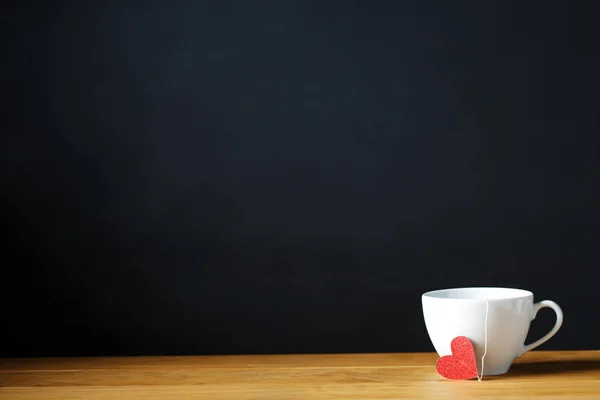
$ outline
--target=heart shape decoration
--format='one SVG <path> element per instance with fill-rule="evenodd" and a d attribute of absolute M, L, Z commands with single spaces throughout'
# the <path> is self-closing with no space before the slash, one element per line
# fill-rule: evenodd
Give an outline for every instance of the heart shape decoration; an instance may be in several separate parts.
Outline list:
<path fill-rule="evenodd" d="M 453 339 L 451 343 L 451 347 L 452 355 L 449 355 L 439 358 L 436 364 L 436 369 L 440 375 L 448 379 L 459 380 L 464 380 L 478 377 L 478 372 L 477 368 L 474 348 L 470 340 L 462 335 Z"/>

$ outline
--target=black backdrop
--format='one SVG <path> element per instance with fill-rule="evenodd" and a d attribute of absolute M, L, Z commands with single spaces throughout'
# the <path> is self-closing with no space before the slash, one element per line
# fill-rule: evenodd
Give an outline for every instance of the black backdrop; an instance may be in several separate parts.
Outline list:
<path fill-rule="evenodd" d="M 3 254 L 0 297 L 3 314 L 2 356 L 433 351 L 422 320 L 420 294 L 430 289 L 477 285 L 509 286 L 533 290 L 537 300 L 553 299 L 565 309 L 565 324 L 544 349 L 600 349 L 597 320 L 600 208 L 599 112 L 600 70 L 595 13 L 580 2 L 554 1 L 148 1 L 20 1 L 2 11 L 2 194 Z M 550 329 L 555 316 L 545 309 L 531 327 L 530 341 Z"/>

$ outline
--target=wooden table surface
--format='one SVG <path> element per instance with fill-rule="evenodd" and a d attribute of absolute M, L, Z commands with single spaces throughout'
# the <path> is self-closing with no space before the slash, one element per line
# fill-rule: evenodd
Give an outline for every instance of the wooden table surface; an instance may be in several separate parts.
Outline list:
<path fill-rule="evenodd" d="M 449 381 L 438 375 L 435 369 L 436 353 L 378 354 L 238 356 L 88 358 L 0 359 L 0 399 L 46 400 L 91 399 L 163 400 L 176 399 L 259 399 L 263 400 L 358 399 L 442 399 L 446 398 L 461 399 L 475 398 L 480 399 L 600 399 L 600 351 L 577 351 L 547 352 L 530 352 L 518 359 L 506 375 L 466 381 Z"/>

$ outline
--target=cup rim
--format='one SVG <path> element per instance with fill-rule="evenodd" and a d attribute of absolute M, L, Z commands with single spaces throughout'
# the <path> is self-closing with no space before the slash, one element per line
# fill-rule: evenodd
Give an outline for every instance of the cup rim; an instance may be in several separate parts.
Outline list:
<path fill-rule="evenodd" d="M 506 295 L 490 298 L 493 300 L 501 300 L 518 299 L 530 297 L 533 297 L 533 293 L 527 290 L 518 288 L 500 287 L 475 286 L 471 287 L 462 287 L 439 289 L 433 290 L 426 292 L 421 296 L 423 298 L 452 301 L 480 301 L 484 298 L 463 298 L 443 297 L 439 296 L 440 294 L 467 290 L 480 289 L 494 291 L 496 290 L 506 292 Z"/>

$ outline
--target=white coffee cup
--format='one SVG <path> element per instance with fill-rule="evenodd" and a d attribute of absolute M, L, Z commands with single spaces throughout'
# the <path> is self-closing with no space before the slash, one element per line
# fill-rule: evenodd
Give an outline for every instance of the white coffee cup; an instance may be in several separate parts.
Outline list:
<path fill-rule="evenodd" d="M 516 358 L 548 341 L 562 327 L 563 315 L 561 308 L 553 301 L 545 300 L 534 304 L 532 293 L 526 290 L 494 287 L 474 287 L 472 288 L 460 288 L 431 291 L 422 295 L 422 305 L 426 328 L 435 349 L 440 356 L 451 355 L 451 341 L 458 336 L 464 336 L 470 339 L 474 347 L 479 375 L 500 375 L 506 373 Z M 548 307 L 554 310 L 557 316 L 555 326 L 542 338 L 528 345 L 524 344 L 531 323 L 540 309 Z M 481 369 L 484 352 L 485 358 L 483 374 Z M 487 341 L 487 352 L 485 347 Z"/>

